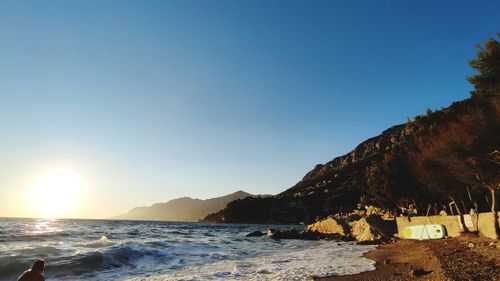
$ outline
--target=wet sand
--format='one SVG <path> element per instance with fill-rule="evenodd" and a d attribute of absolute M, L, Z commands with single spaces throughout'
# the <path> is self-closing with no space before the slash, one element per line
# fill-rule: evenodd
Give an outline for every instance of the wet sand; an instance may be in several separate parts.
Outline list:
<path fill-rule="evenodd" d="M 389 280 L 434 280 L 438 281 L 445 280 L 489 280 L 496 281 L 500 280 L 500 242 L 474 235 L 464 235 L 460 237 L 429 241 L 397 240 L 396 242 L 380 246 L 375 250 L 367 253 L 364 257 L 374 260 L 376 264 L 376 270 L 354 275 L 323 278 L 315 278 L 316 281 Z"/>

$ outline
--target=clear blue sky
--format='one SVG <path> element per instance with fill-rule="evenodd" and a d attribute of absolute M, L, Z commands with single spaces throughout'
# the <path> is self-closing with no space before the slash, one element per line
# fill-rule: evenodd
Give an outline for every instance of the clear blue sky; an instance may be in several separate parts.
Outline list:
<path fill-rule="evenodd" d="M 474 46 L 500 31 L 500 1 L 118 1 L 1 1 L 0 9 L 0 216 L 22 215 L 11 206 L 21 197 L 13 195 L 27 186 L 31 178 L 44 169 L 60 167 L 76 170 L 85 179 L 89 197 L 78 217 L 107 217 L 123 212 L 134 206 L 151 204 L 183 196 L 206 198 L 223 195 L 241 189 L 256 194 L 276 194 L 292 186 L 316 164 L 328 161 L 349 151 L 362 141 L 429 108 L 436 109 L 468 97 L 471 87 L 464 78 L 473 72 L 466 62 L 475 56 Z"/>

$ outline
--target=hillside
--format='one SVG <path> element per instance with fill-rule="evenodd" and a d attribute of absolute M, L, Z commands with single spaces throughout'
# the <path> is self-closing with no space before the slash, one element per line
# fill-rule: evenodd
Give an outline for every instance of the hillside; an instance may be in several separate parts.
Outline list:
<path fill-rule="evenodd" d="M 433 112 L 429 109 L 426 115 L 418 116 L 404 124 L 393 126 L 380 134 L 363 142 L 350 152 L 326 163 L 317 165 L 292 187 L 275 196 L 266 198 L 248 198 L 232 202 L 223 210 L 206 218 L 207 221 L 258 223 L 272 222 L 286 223 L 310 222 L 316 218 L 353 209 L 357 203 L 371 204 L 392 209 L 408 200 L 415 200 L 422 209 L 426 207 L 428 203 L 447 204 L 453 199 L 459 204 L 462 211 L 466 212 L 472 203 L 468 198 L 467 187 L 481 208 L 487 210 L 489 206 L 488 191 L 480 186 L 469 177 L 459 175 L 466 174 L 457 157 L 464 157 L 464 161 L 474 161 L 478 167 L 487 162 L 487 154 L 500 148 L 500 97 L 495 95 L 487 98 L 474 97 L 463 101 L 454 103 L 450 107 Z M 483 169 L 486 174 L 490 170 L 492 181 L 497 181 L 499 168 Z"/>
<path fill-rule="evenodd" d="M 193 222 L 198 221 L 210 213 L 216 212 L 226 207 L 227 204 L 233 200 L 246 198 L 252 195 L 243 191 L 237 191 L 237 192 L 220 197 L 203 200 L 186 197 L 171 200 L 164 203 L 159 203 L 146 207 L 138 207 L 134 208 L 125 214 L 115 217 L 115 219 L 144 220 L 180 221 Z"/>
<path fill-rule="evenodd" d="M 386 130 L 379 135 L 363 142 L 347 154 L 336 158 L 326 163 L 317 165 L 292 187 L 275 196 L 263 198 L 247 198 L 230 202 L 225 209 L 206 217 L 204 221 L 217 221 L 247 223 L 287 223 L 310 222 L 317 218 L 352 210 L 359 203 L 369 204 L 392 210 L 408 206 L 409 202 L 415 203 L 424 213 L 428 206 L 438 207 L 455 205 L 455 212 L 468 213 L 471 208 L 477 208 L 481 211 L 489 210 L 497 214 L 498 191 L 500 187 L 500 43 L 495 39 L 487 39 L 482 46 L 477 45 L 477 57 L 468 63 L 477 71 L 467 78 L 474 87 L 470 98 L 434 112 L 428 108 L 425 115 L 421 115 Z M 500 227 L 497 223 L 496 228 L 500 237 Z"/>

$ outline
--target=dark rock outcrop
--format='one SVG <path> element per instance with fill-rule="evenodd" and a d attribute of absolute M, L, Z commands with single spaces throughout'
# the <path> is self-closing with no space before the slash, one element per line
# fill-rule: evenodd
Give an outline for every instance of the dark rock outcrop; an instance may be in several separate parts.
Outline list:
<path fill-rule="evenodd" d="M 254 231 L 254 232 L 249 233 L 246 235 L 244 236 L 247 237 L 258 237 L 265 236 L 266 234 L 266 233 L 258 231 Z"/>
<path fill-rule="evenodd" d="M 405 125 L 397 125 L 386 130 L 378 136 L 368 139 L 357 146 L 354 150 L 343 156 L 335 158 L 331 161 L 324 164 L 319 164 L 304 176 L 302 180 L 293 187 L 284 192 L 283 194 L 287 194 L 292 193 L 296 190 L 300 192 L 308 189 L 314 190 L 323 185 L 326 186 L 332 181 L 319 181 L 317 180 L 326 177 L 335 179 L 337 177 L 350 171 L 354 171 L 365 166 L 369 165 L 371 160 L 375 160 L 391 150 L 396 149 L 401 140 L 401 136 L 404 131 Z M 314 183 L 308 186 L 309 183 Z"/>
<path fill-rule="evenodd" d="M 312 231 L 304 231 L 290 230 L 280 231 L 282 230 L 268 229 L 267 236 L 274 239 L 288 239 L 311 240 L 318 240 L 322 239 L 326 240 L 345 241 L 352 241 L 351 237 L 342 235 L 337 233 L 323 233 Z"/>

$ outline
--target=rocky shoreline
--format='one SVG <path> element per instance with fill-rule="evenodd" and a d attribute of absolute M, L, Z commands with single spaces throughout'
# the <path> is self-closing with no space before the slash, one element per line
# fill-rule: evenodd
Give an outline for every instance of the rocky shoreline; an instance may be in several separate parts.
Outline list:
<path fill-rule="evenodd" d="M 421 280 L 436 281 L 455 281 L 470 280 L 493 281 L 500 280 L 500 241 L 469 233 L 458 237 L 435 240 L 416 240 L 394 239 L 383 241 L 357 241 L 361 244 L 373 242 L 380 245 L 376 249 L 365 254 L 364 257 L 375 261 L 376 270 L 351 275 L 324 277 L 312 277 L 316 281 L 384 281 L 388 280 L 403 281 Z M 269 230 L 268 233 L 256 231 L 246 236 L 266 236 L 277 239 L 327 239 L 339 241 L 346 241 L 346 236 L 335 235 L 331 236 L 323 235 L 314 236 L 315 232 L 281 231 Z"/>
<path fill-rule="evenodd" d="M 488 238 L 478 233 L 463 233 L 458 237 L 435 240 L 406 240 L 396 238 L 396 224 L 395 219 L 381 209 L 369 206 L 361 210 L 355 210 L 349 214 L 331 216 L 310 225 L 303 231 L 290 230 L 284 231 L 270 229 L 266 232 L 256 231 L 248 234 L 247 237 L 266 236 L 276 239 L 293 239 L 316 240 L 321 239 L 337 241 L 354 241 L 358 244 L 379 244 L 378 248 L 365 254 L 364 257 L 376 261 L 376 270 L 348 276 L 316 277 L 314 281 L 391 280 L 399 280 L 403 281 L 414 280 L 478 280 L 493 281 L 500 280 L 500 241 Z"/>
<path fill-rule="evenodd" d="M 308 225 L 304 231 L 291 230 L 285 231 L 270 229 L 267 232 L 255 231 L 246 235 L 248 237 L 255 237 L 266 236 L 277 239 L 292 239 L 315 240 L 323 239 L 327 240 L 344 241 L 355 241 L 361 244 L 378 244 L 388 242 L 392 240 L 397 230 L 395 218 L 390 216 L 388 212 L 372 206 L 368 206 L 361 210 L 355 210 L 350 213 L 342 215 L 337 214 L 330 216 L 325 219 L 316 221 L 315 223 Z"/>
<path fill-rule="evenodd" d="M 396 240 L 392 243 L 379 246 L 376 250 L 366 253 L 365 257 L 374 260 L 376 264 L 376 270 L 353 275 L 328 277 L 324 278 L 314 278 L 315 281 L 343 281 L 394 280 L 398 281 L 419 280 L 447 281 L 452 280 L 474 280 L 491 281 L 500 280 L 500 242 L 473 234 L 469 234 L 454 238 L 421 241 L 411 240 Z"/>

